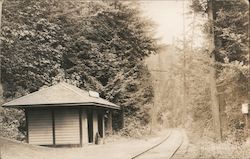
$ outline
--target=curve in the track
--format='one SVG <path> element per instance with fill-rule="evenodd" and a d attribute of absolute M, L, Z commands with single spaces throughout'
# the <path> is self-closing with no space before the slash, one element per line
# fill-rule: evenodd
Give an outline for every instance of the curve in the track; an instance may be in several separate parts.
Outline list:
<path fill-rule="evenodd" d="M 173 132 L 173 130 L 170 130 L 167 136 L 168 137 L 166 137 L 158 143 L 155 145 L 153 145 L 153 146 L 138 154 L 132 157 L 131 159 L 135 159 L 143 157 L 145 154 L 146 156 L 148 152 L 156 148 L 162 144 L 166 142 L 167 142 L 168 138 L 169 139 Z M 174 150 L 167 158 L 167 159 L 171 159 L 176 154 L 183 144 L 183 137 L 181 137 L 180 143 Z"/>

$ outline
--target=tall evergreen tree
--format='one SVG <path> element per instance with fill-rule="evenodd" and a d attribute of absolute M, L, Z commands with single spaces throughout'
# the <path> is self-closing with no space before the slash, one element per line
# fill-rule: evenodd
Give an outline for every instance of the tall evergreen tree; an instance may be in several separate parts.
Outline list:
<path fill-rule="evenodd" d="M 214 0 L 213 3 L 212 14 L 214 18 L 213 24 L 214 34 L 215 48 L 213 54 L 215 57 L 216 80 L 216 84 L 218 91 L 219 102 L 221 111 L 220 115 L 222 118 L 223 134 L 225 138 L 229 134 L 236 134 L 237 139 L 240 139 L 240 133 L 242 133 L 243 127 L 245 125 L 242 125 L 243 121 L 239 108 L 242 103 L 249 98 L 249 93 L 248 95 L 249 87 L 248 82 L 250 78 L 249 67 L 249 35 L 248 31 L 249 25 L 249 3 L 243 0 L 238 1 L 234 0 L 230 1 L 222 1 Z M 206 1 L 202 0 L 193 0 L 191 6 L 194 11 L 199 14 L 206 14 L 208 5 Z M 208 31 L 204 33 L 210 34 L 209 30 L 203 29 Z M 203 28 L 208 28 L 206 24 Z"/>
<path fill-rule="evenodd" d="M 127 3 L 116 1 L 97 1 L 87 2 L 83 1 L 53 0 L 54 1 L 44 0 L 33 1 L 27 0 L 7 0 L 3 7 L 3 12 L 2 53 L 2 82 L 4 86 L 4 97 L 7 99 L 15 98 L 37 90 L 41 87 L 45 85 L 49 86 L 61 80 L 66 80 L 84 89 L 91 90 L 95 90 L 101 93 L 101 96 L 124 107 L 126 117 L 137 125 L 148 123 L 148 109 L 143 106 L 148 104 L 152 101 L 153 95 L 150 80 L 150 75 L 143 61 L 145 57 L 158 51 L 159 47 L 156 39 L 152 38 L 151 33 L 153 28 L 150 22 L 142 17 L 139 10 Z M 125 122 L 126 127 L 130 122 Z M 114 122 L 119 126 L 120 122 Z"/>

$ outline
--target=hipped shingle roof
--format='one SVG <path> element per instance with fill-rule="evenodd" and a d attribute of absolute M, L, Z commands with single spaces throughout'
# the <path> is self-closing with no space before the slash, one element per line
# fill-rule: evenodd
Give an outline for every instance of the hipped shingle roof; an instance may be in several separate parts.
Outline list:
<path fill-rule="evenodd" d="M 55 85 L 38 91 L 32 93 L 3 104 L 3 107 L 35 107 L 56 106 L 94 106 L 110 108 L 116 109 L 120 109 L 120 106 L 119 106 L 104 99 L 99 97 L 93 97 L 89 95 L 89 92 L 83 90 L 75 86 L 62 82 L 60 83 Z"/>

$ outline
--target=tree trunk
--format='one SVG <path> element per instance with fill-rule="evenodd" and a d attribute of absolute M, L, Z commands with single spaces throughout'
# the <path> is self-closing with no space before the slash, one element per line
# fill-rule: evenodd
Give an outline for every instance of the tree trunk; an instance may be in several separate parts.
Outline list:
<path fill-rule="evenodd" d="M 211 53 L 211 59 L 210 78 L 210 85 L 211 97 L 211 101 L 212 105 L 211 106 L 212 112 L 213 122 L 215 137 L 216 140 L 221 141 L 221 135 L 222 137 L 221 131 L 221 127 L 220 112 L 218 95 L 216 81 L 216 74 L 215 61 L 215 57 L 214 52 L 215 48 L 214 39 L 214 35 L 213 12 L 212 7 L 213 9 L 213 0 L 209 0 L 208 3 L 208 17 L 210 25 L 210 30 L 209 37 L 210 41 L 209 46 L 209 53 Z"/>
<path fill-rule="evenodd" d="M 186 75 L 187 67 L 187 55 L 186 51 L 187 53 L 186 38 L 185 17 L 185 2 L 184 0 L 182 5 L 183 13 L 183 71 L 184 69 L 183 74 L 183 96 L 182 103 L 183 101 L 182 108 L 182 123 L 184 127 L 186 126 L 187 118 L 187 108 L 188 104 L 187 97 L 187 79 Z"/>
<path fill-rule="evenodd" d="M 1 32 L 1 25 L 2 11 L 2 5 L 4 1 L 5 0 L 0 0 L 0 34 Z"/>
<path fill-rule="evenodd" d="M 1 72 L 2 72 L 0 67 L 0 103 L 4 102 L 3 101 L 3 92 L 2 81 L 2 77 Z M 0 35 L 1 33 L 1 28 L 2 14 L 2 5 L 4 1 L 5 0 L 0 0 Z M 1 66 L 1 62 L 0 60 L 0 64 Z M 1 41 L 0 43 L 1 45 Z"/>

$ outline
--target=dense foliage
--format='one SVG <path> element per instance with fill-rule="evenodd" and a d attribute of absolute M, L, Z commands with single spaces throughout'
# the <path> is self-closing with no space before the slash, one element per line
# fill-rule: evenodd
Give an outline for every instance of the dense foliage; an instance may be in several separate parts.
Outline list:
<path fill-rule="evenodd" d="M 18 97 L 37 90 L 43 86 L 49 86 L 62 80 L 65 80 L 82 88 L 88 90 L 92 89 L 101 93 L 101 96 L 119 105 L 124 106 L 126 119 L 125 126 L 129 126 L 131 120 L 138 125 L 147 124 L 149 115 L 147 109 L 143 109 L 152 101 L 153 93 L 150 82 L 150 75 L 142 60 L 149 55 L 157 52 L 158 48 L 157 41 L 151 37 L 152 26 L 150 22 L 142 18 L 137 7 L 131 7 L 129 3 L 106 1 L 95 1 L 91 2 L 79 1 L 37 0 L 39 1 L 21 0 L 9 0 L 4 3 L 3 9 L 2 42 L 2 80 L 4 91 L 4 96 L 7 100 Z M 119 120 L 114 117 L 116 127 L 120 126 Z"/>
<path fill-rule="evenodd" d="M 212 7 L 214 18 L 214 32 L 215 48 L 214 52 L 216 60 L 216 67 L 217 77 L 216 77 L 219 101 L 220 103 L 222 127 L 222 133 L 224 138 L 231 137 L 232 135 L 238 139 L 242 136 L 244 125 L 244 120 L 240 111 L 241 104 L 245 102 L 249 102 L 249 82 L 250 78 L 249 67 L 249 35 L 248 31 L 249 27 L 249 2 L 242 0 L 238 1 L 234 0 L 230 1 L 221 1 L 213 0 L 213 9 Z M 203 0 L 193 0 L 191 5 L 191 9 L 198 15 L 206 15 L 207 11 L 207 2 Z M 205 34 L 210 34 L 206 30 L 208 27 L 208 23 L 204 25 Z M 193 112 L 196 112 L 195 108 Z M 207 114 L 207 120 L 209 117 Z"/>

